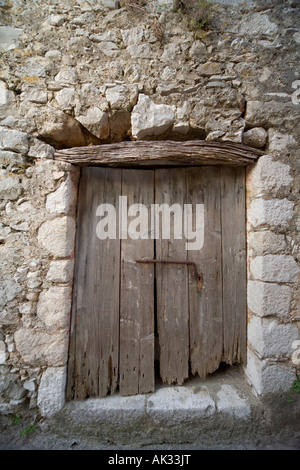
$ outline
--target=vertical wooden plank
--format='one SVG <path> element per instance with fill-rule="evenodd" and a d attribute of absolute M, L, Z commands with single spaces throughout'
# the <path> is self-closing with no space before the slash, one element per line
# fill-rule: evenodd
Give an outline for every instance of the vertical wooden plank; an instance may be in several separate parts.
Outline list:
<path fill-rule="evenodd" d="M 245 168 L 236 168 L 224 167 L 222 170 L 222 197 L 221 201 L 222 211 L 222 240 L 223 262 L 223 324 L 224 346 L 223 360 L 229 364 L 246 361 L 246 246 L 245 223 Z"/>
<path fill-rule="evenodd" d="M 157 293 L 157 318 L 160 355 L 160 374 L 163 382 L 182 384 L 189 374 L 189 322 L 188 299 L 188 265 L 156 264 Z M 155 203 L 159 205 L 166 204 L 170 207 L 174 204 L 179 204 L 182 210 L 186 195 L 185 169 L 161 169 L 156 171 L 155 192 Z M 185 240 L 183 236 L 179 239 L 174 239 L 174 221 L 177 226 L 176 221 L 171 214 L 170 221 L 170 239 L 162 239 L 162 230 L 167 228 L 168 220 L 161 221 L 156 244 L 156 259 L 186 260 Z M 181 215 L 181 224 L 184 216 Z"/>
<path fill-rule="evenodd" d="M 96 216 L 97 208 L 100 204 L 109 203 L 118 210 L 118 197 L 121 191 L 121 170 L 98 168 L 91 167 L 82 169 L 79 198 L 76 249 L 74 292 L 72 315 L 75 319 L 75 324 L 71 335 L 72 353 L 74 360 L 70 357 L 70 365 L 74 361 L 73 373 L 70 368 L 69 372 L 73 377 L 74 398 L 81 399 L 91 396 L 104 396 L 115 391 L 118 379 L 119 331 L 119 283 L 120 261 L 119 257 L 120 249 L 119 240 L 100 240 L 95 233 L 100 218 Z"/>
<path fill-rule="evenodd" d="M 128 236 L 121 240 L 121 274 L 120 317 L 120 395 L 130 395 L 154 391 L 154 264 L 146 264 L 136 263 L 135 259 L 148 258 L 154 258 L 154 242 L 150 235 L 150 207 L 154 197 L 154 172 L 150 170 L 122 170 L 122 197 L 127 196 L 127 204 L 128 208 L 133 204 L 143 204 L 148 211 L 144 221 L 147 227 L 137 226 L 135 232 L 143 231 L 144 238 L 132 239 Z M 138 212 L 128 217 L 128 226 L 129 230 L 137 216 L 142 213 Z"/>
<path fill-rule="evenodd" d="M 188 251 L 188 259 L 196 262 L 197 270 L 203 275 L 202 286 L 199 291 L 195 278 L 190 271 L 189 278 L 189 298 L 190 320 L 190 350 L 191 370 L 193 374 L 198 373 L 200 377 L 204 377 L 218 368 L 222 358 L 222 281 L 221 238 L 220 191 L 220 168 L 216 167 L 187 168 L 187 185 L 188 203 L 193 204 L 193 210 L 195 214 L 195 204 L 204 204 L 204 244 L 201 249 Z"/>

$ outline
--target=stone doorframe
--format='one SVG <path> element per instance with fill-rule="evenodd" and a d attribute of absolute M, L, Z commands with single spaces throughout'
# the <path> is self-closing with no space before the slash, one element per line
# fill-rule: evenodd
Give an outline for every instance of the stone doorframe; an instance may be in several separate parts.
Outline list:
<path fill-rule="evenodd" d="M 254 394 L 263 396 L 272 393 L 289 390 L 295 378 L 295 366 L 292 360 L 293 342 L 299 338 L 298 326 L 289 319 L 291 307 L 293 285 L 297 280 L 299 269 L 293 257 L 288 254 L 284 234 L 277 232 L 280 227 L 282 233 L 292 217 L 294 203 L 285 198 L 281 199 L 273 197 L 272 191 L 289 185 L 292 179 L 289 173 L 289 166 L 274 160 L 268 155 L 262 155 L 256 163 L 247 167 L 246 174 L 246 212 L 248 307 L 248 329 L 247 364 L 244 368 L 245 378 L 252 386 Z M 56 256 L 65 263 L 64 268 L 67 275 L 69 289 L 61 288 L 59 298 L 57 290 L 55 296 L 55 305 L 64 305 L 65 319 L 69 325 L 71 306 L 71 292 L 73 280 L 74 246 L 76 231 L 75 212 L 77 193 L 80 171 L 78 166 L 56 161 L 55 166 L 63 167 L 69 176 L 65 182 L 48 198 L 47 203 L 59 208 L 59 214 L 68 214 L 71 206 L 73 215 L 66 215 L 60 219 L 60 225 L 51 239 L 51 224 L 55 225 L 52 219 L 40 226 L 37 240 L 49 250 L 49 243 L 55 245 Z M 60 343 L 62 360 L 57 367 L 50 367 L 43 373 L 38 395 L 38 404 L 42 415 L 49 416 L 61 409 L 65 402 L 65 393 L 69 339 L 66 333 Z"/>

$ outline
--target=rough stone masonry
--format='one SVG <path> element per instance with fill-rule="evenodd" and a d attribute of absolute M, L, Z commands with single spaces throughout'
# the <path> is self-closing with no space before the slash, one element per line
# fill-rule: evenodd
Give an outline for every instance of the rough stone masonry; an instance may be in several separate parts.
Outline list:
<path fill-rule="evenodd" d="M 209 139 L 242 143 L 264 150 L 265 155 L 247 170 L 248 316 L 248 361 L 244 373 L 255 394 L 264 395 L 290 390 L 299 366 L 292 358 L 299 346 L 299 213 L 300 73 L 299 69 L 300 23 L 299 3 L 293 0 L 213 1 L 208 28 L 192 30 L 185 15 L 173 9 L 173 1 L 150 1 L 142 13 L 129 11 L 121 2 L 98 0 L 1 0 L 0 5 L 0 366 L 0 412 L 6 414 L 13 414 L 25 409 L 34 415 L 51 416 L 64 406 L 64 400 L 74 261 L 75 218 L 79 172 L 77 167 L 53 160 L 55 149 L 139 139 Z"/>

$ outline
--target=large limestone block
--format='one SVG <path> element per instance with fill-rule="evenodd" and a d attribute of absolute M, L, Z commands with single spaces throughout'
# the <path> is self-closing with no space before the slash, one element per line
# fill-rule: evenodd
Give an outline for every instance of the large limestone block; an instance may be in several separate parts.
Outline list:
<path fill-rule="evenodd" d="M 132 134 L 135 139 L 141 139 L 148 136 L 155 136 L 163 134 L 166 131 L 173 125 L 175 118 L 175 107 L 163 104 L 156 104 L 151 101 L 149 97 L 140 93 L 137 105 L 133 109 L 131 123 L 132 121 Z"/>

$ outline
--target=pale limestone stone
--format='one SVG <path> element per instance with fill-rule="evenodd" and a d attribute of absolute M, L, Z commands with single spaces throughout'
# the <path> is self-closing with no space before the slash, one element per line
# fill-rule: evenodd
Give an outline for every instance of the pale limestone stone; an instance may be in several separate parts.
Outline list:
<path fill-rule="evenodd" d="M 21 131 L 10 129 L 0 126 L 0 146 L 3 150 L 14 151 L 20 153 L 27 154 L 29 147 L 29 137 L 27 133 Z"/>
<path fill-rule="evenodd" d="M 171 127 L 175 119 L 175 110 L 173 106 L 161 104 L 156 104 L 151 101 L 149 97 L 140 93 L 137 105 L 133 109 L 131 118 L 132 126 L 132 134 L 135 139 L 140 139 L 146 136 L 153 136 L 162 134 Z"/>
<path fill-rule="evenodd" d="M 152 418 L 154 422 L 159 423 L 163 422 L 167 415 L 172 425 L 178 425 L 192 413 L 200 419 L 206 418 L 212 416 L 215 412 L 216 409 L 214 401 L 210 395 L 207 387 L 203 386 L 199 391 L 192 388 L 175 386 L 174 387 L 170 387 L 158 389 L 147 401 L 147 414 Z M 177 411 L 170 415 L 172 410 Z"/>
<path fill-rule="evenodd" d="M 251 413 L 251 409 L 247 399 L 241 397 L 234 386 L 224 384 L 226 385 L 221 385 L 221 389 L 217 394 L 217 398 L 216 403 L 217 411 L 221 413 L 227 414 L 236 418 L 245 420 L 250 417 Z"/>
<path fill-rule="evenodd" d="M 44 322 L 46 326 L 56 326 L 60 328 L 68 326 L 69 322 L 69 318 L 71 307 L 71 291 L 69 287 L 53 286 L 48 289 L 48 290 L 41 292 L 37 305 L 37 316 Z"/>
<path fill-rule="evenodd" d="M 117 35 L 115 31 L 109 30 L 111 31 L 107 31 L 101 34 L 94 34 L 90 35 L 89 39 L 94 42 L 98 42 L 99 43 L 105 41 L 110 41 L 115 42 L 118 40 Z"/>
<path fill-rule="evenodd" d="M 9 173 L 5 170 L 0 170 L 0 199 L 7 199 L 13 201 L 17 199 L 21 193 L 21 185 L 20 185 L 18 176 L 14 174 L 10 173 Z"/>
<path fill-rule="evenodd" d="M 38 394 L 37 403 L 40 409 L 42 416 L 49 417 L 58 411 L 64 406 L 65 400 L 66 374 L 66 367 L 50 367 L 43 373 L 39 387 Z"/>
<path fill-rule="evenodd" d="M 35 303 L 31 302 L 24 302 L 20 304 L 18 308 L 20 313 L 23 315 L 29 315 L 33 313 L 35 308 Z"/>
<path fill-rule="evenodd" d="M 244 17 L 240 25 L 240 33 L 244 35 L 257 36 L 261 35 L 265 36 L 266 35 L 273 35 L 277 33 L 278 29 L 277 24 L 271 22 L 267 14 L 260 12 L 255 12 L 250 15 L 246 17 Z"/>
<path fill-rule="evenodd" d="M 283 324 L 279 324 L 276 320 L 269 318 L 263 318 L 255 316 L 252 316 L 248 324 L 248 340 L 252 347 L 261 358 L 270 357 L 290 356 L 293 351 L 292 345 L 293 341 L 299 339 L 299 332 L 296 324 L 289 323 Z"/>
<path fill-rule="evenodd" d="M 4 341 L 0 340 L 0 364 L 4 364 L 6 361 L 8 357 L 8 354 L 6 349 L 6 345 Z"/>
<path fill-rule="evenodd" d="M 0 26 L 0 52 L 5 52 L 9 51 L 18 47 L 18 39 L 21 34 L 22 34 L 23 30 L 21 29 L 10 26 Z"/>
<path fill-rule="evenodd" d="M 12 169 L 15 166 L 19 166 L 24 164 L 25 162 L 25 157 L 21 154 L 15 152 L 7 151 L 1 151 L 0 149 L 0 165 L 2 168 L 6 168 L 8 170 Z"/>
<path fill-rule="evenodd" d="M 270 199 L 257 198 L 252 201 L 248 210 L 248 222 L 253 225 L 253 227 L 257 228 L 264 225 L 277 226 L 288 226 L 293 214 L 294 202 L 290 201 L 287 199 Z"/>
<path fill-rule="evenodd" d="M 61 110 L 65 112 L 70 111 L 74 108 L 75 104 L 75 88 L 71 87 L 73 88 L 64 88 L 58 92 L 56 93 L 55 98 L 58 105 Z"/>
<path fill-rule="evenodd" d="M 248 185 L 249 191 L 255 193 L 255 195 L 259 195 L 261 193 L 268 192 L 271 190 L 276 191 L 281 188 L 289 185 L 292 181 L 292 177 L 290 174 L 290 166 L 281 162 L 273 160 L 271 156 L 266 155 L 259 158 L 257 163 L 249 173 L 248 181 Z"/>
<path fill-rule="evenodd" d="M 121 33 L 123 41 L 126 46 L 138 44 L 142 42 L 144 35 L 144 29 L 139 27 L 133 27 L 135 28 L 127 29 L 125 30 L 121 29 Z"/>
<path fill-rule="evenodd" d="M 25 380 L 25 381 L 23 385 L 24 389 L 25 389 L 31 392 L 34 392 L 36 388 L 36 383 L 35 379 L 28 379 L 30 380 Z"/>
<path fill-rule="evenodd" d="M 205 57 L 206 59 L 207 52 L 205 44 L 200 41 L 201 40 L 198 40 L 194 41 L 189 51 L 189 54 L 192 59 L 201 59 Z"/>
<path fill-rule="evenodd" d="M 284 251 L 287 247 L 285 236 L 281 234 L 276 234 L 270 231 L 261 231 L 259 232 L 251 232 L 248 236 L 248 240 L 249 248 L 253 250 L 256 255 L 271 254 L 275 254 Z"/>
<path fill-rule="evenodd" d="M 291 146 L 297 146 L 297 142 L 292 135 L 286 133 L 284 134 L 280 132 L 276 129 L 270 128 L 268 131 L 269 146 L 269 150 L 272 151 L 277 151 L 281 152 L 286 150 Z"/>
<path fill-rule="evenodd" d="M 48 280 L 57 283 L 64 283 L 68 282 L 72 279 L 74 267 L 74 262 L 71 260 L 55 260 L 50 263 L 49 271 L 48 272 L 46 278 Z"/>
<path fill-rule="evenodd" d="M 22 87 L 22 92 L 20 96 L 21 100 L 26 101 L 28 101 L 39 104 L 46 104 L 48 100 L 47 87 L 45 86 L 37 86 L 35 87 L 31 86 L 27 86 L 23 88 Z"/>
<path fill-rule="evenodd" d="M 99 107 L 94 106 L 89 108 L 85 114 L 76 116 L 76 120 L 78 121 L 87 129 L 94 135 L 100 139 L 104 139 L 108 138 L 109 134 L 109 121 L 107 113 L 102 111 Z"/>
<path fill-rule="evenodd" d="M 149 45 L 150 44 L 142 43 L 144 44 L 134 45 L 136 44 L 129 45 L 126 49 L 132 58 L 143 58 L 148 59 L 153 57 L 153 54 Z"/>
<path fill-rule="evenodd" d="M 62 53 L 58 50 L 50 50 L 45 54 L 45 58 L 52 60 L 57 60 L 61 59 L 62 55 Z"/>
<path fill-rule="evenodd" d="M 172 63 L 172 64 L 178 59 L 178 55 L 179 55 L 181 51 L 179 46 L 177 44 L 173 43 L 168 43 L 170 44 L 165 45 L 163 54 L 162 55 L 160 59 L 164 62 Z"/>
<path fill-rule="evenodd" d="M 57 190 L 47 196 L 46 203 L 46 208 L 50 213 L 55 214 L 74 214 L 76 206 L 77 198 L 77 187 L 76 183 L 69 174 L 66 181 L 61 184 Z"/>
<path fill-rule="evenodd" d="M 58 27 L 63 25 L 65 21 L 65 20 L 64 16 L 57 14 L 52 14 L 48 19 L 48 23 L 52 26 L 56 26 Z"/>
<path fill-rule="evenodd" d="M 61 331 L 54 334 L 50 334 L 37 331 L 27 328 L 18 329 L 14 335 L 17 350 L 25 363 L 31 366 L 61 366 L 66 364 L 68 347 L 68 337 L 65 331 Z"/>
<path fill-rule="evenodd" d="M 263 256 L 258 256 L 250 261 L 250 268 L 251 272 L 255 279 L 264 281 L 269 282 L 283 282 L 281 283 L 295 282 L 297 281 L 299 269 L 295 260 L 292 256 L 286 255 L 267 255 Z"/>
<path fill-rule="evenodd" d="M 38 234 L 38 242 L 49 252 L 53 255 L 59 257 L 67 257 L 71 255 L 74 249 L 75 231 L 75 221 L 73 217 L 65 216 L 49 220 L 43 223 L 39 229 Z"/>
<path fill-rule="evenodd" d="M 75 69 L 70 67 L 66 67 L 61 69 L 59 73 L 55 76 L 55 80 L 65 86 L 70 85 L 75 85 L 78 81 L 78 77 L 77 73 Z"/>
<path fill-rule="evenodd" d="M 275 315 L 281 318 L 285 318 L 289 315 L 292 296 L 292 288 L 288 286 L 273 283 L 248 280 L 248 306 L 251 311 L 257 315 L 262 316 L 271 316 Z"/>
<path fill-rule="evenodd" d="M 121 109 L 125 107 L 126 108 L 129 103 L 129 92 L 128 88 L 122 85 L 118 85 L 113 87 L 106 90 L 106 98 L 109 103 L 111 107 L 111 109 Z M 138 92 L 136 88 L 136 97 L 138 93 Z"/>
<path fill-rule="evenodd" d="M 115 9 L 116 7 L 117 2 L 114 0 L 99 0 L 99 3 L 103 5 L 105 7 L 109 9 Z"/>
<path fill-rule="evenodd" d="M 286 365 L 281 363 L 273 364 L 269 364 L 267 360 L 260 360 L 254 352 L 248 349 L 247 365 L 246 368 L 246 374 L 250 382 L 258 395 L 263 395 L 275 393 L 282 391 L 289 391 L 295 379 L 295 372 Z"/>
<path fill-rule="evenodd" d="M 15 93 L 11 90 L 9 90 L 6 83 L 1 81 L 0 82 L 0 118 L 3 118 L 9 115 L 14 113 L 15 108 L 16 104 L 16 100 Z"/>
<path fill-rule="evenodd" d="M 30 138 L 30 148 L 28 154 L 28 156 L 35 158 L 49 159 L 53 159 L 54 153 L 55 153 L 55 149 L 51 146 L 42 142 L 38 139 L 34 138 Z"/>
<path fill-rule="evenodd" d="M 101 52 L 103 52 L 107 57 L 114 58 L 118 57 L 121 53 L 121 51 L 115 43 L 110 41 L 104 41 L 100 43 L 99 47 Z"/>

